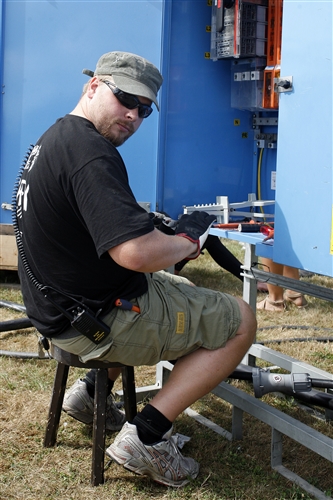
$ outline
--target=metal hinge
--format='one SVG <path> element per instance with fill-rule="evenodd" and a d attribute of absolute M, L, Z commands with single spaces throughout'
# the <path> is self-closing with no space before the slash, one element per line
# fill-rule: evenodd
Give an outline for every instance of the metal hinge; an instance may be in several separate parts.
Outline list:
<path fill-rule="evenodd" d="M 292 76 L 288 76 L 286 77 L 282 77 L 276 78 L 274 79 L 274 83 L 275 91 L 279 93 L 290 92 L 293 90 L 293 78 Z"/>

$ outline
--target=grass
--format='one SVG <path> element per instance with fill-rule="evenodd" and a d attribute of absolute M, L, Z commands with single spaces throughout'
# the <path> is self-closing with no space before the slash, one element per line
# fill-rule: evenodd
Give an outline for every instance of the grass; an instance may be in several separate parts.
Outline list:
<path fill-rule="evenodd" d="M 105 473 L 105 484 L 96 488 L 90 487 L 91 449 L 91 428 L 73 420 L 65 414 L 61 416 L 57 447 L 45 450 L 42 445 L 55 368 L 54 360 L 22 359 L 4 356 L 0 360 L 0 409 L 1 421 L 0 500 L 29 499 L 104 500 L 114 498 L 118 500 L 175 499 L 208 500 L 309 500 L 311 496 L 272 470 L 270 466 L 271 428 L 249 415 L 243 414 L 243 440 L 230 442 L 182 413 L 176 421 L 174 430 L 192 437 L 183 452 L 200 462 L 200 473 L 197 479 L 182 489 L 176 490 L 160 486 L 146 478 L 135 475 L 112 463 Z M 307 309 L 299 310 L 291 306 L 283 314 L 258 311 L 258 340 L 268 342 L 278 339 L 282 342 L 268 346 L 332 373 L 333 348 L 330 342 L 305 341 L 290 341 L 296 338 L 333 337 L 332 320 L 332 304 L 312 297 L 307 297 L 309 304 Z M 283 464 L 329 495 L 333 495 L 333 464 L 288 438 L 283 439 Z M 225 291 L 238 296 L 242 296 L 242 285 L 237 279 L 217 266 L 207 254 L 185 266 L 182 274 L 198 285 Z M 264 401 L 333 439 L 332 422 L 323 420 L 323 410 L 317 407 L 313 413 L 304 411 L 292 398 L 268 394 L 263 397 Z M 191 407 L 227 430 L 231 429 L 232 408 L 227 402 L 209 394 Z M 0 333 L 2 350 L 12 351 L 37 352 L 37 334 L 33 329 Z M 1 274 L 1 300 L 21 302 L 20 288 L 13 286 L 15 275 Z M 138 367 L 136 371 L 137 386 L 154 384 L 155 367 Z M 333 288 L 333 278 L 314 276 L 302 280 Z M 0 321 L 22 316 L 19 312 L 0 307 Z M 242 381 L 232 381 L 233 385 L 252 394 L 252 385 Z M 242 261 L 242 249 L 237 243 L 225 242 Z M 84 370 L 70 369 L 69 384 L 84 374 Z M 108 445 L 115 437 L 110 432 L 107 437 Z"/>

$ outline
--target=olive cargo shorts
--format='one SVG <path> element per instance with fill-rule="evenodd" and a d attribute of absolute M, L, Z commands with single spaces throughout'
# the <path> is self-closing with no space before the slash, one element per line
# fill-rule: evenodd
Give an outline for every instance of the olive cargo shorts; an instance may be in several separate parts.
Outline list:
<path fill-rule="evenodd" d="M 52 339 L 52 343 L 67 351 L 78 355 L 83 362 L 93 359 L 104 361 L 117 362 L 130 366 L 153 365 L 162 360 L 175 360 L 201 347 L 212 350 L 222 347 L 226 344 L 227 340 L 235 336 L 241 322 L 240 310 L 236 299 L 229 295 L 208 289 L 194 286 L 185 278 L 161 271 L 151 275 L 147 273 L 148 292 L 136 299 L 131 301 L 140 307 L 140 313 L 120 309 L 116 307 L 108 314 L 101 319 L 111 327 L 111 333 L 98 346 L 82 335 L 78 335 L 76 331 L 72 329 L 66 331 L 64 335 Z M 71 330 L 76 336 L 71 337 Z"/>

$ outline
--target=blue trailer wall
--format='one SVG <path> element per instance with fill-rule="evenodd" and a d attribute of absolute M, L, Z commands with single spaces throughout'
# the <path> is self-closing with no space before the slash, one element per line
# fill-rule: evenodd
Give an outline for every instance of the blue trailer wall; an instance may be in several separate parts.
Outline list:
<path fill-rule="evenodd" d="M 11 202 L 13 184 L 27 148 L 58 118 L 71 111 L 77 103 L 83 86 L 87 79 L 82 73 L 83 68 L 94 70 L 99 56 L 114 49 L 138 53 L 160 67 L 162 37 L 163 1 L 74 1 L 23 1 L 1 0 L 1 83 L 2 87 L 0 137 L 0 154 L 1 204 Z M 130 181 L 138 200 L 156 202 L 156 174 L 158 131 L 158 113 L 155 109 L 149 120 L 145 120 L 136 135 L 120 149 L 129 171 Z M 9 210 L 0 209 L 1 223 L 11 223 L 11 216 Z"/>
<path fill-rule="evenodd" d="M 333 209 L 332 92 L 333 85 L 332 56 L 332 35 L 333 1 L 304 2 L 300 0 L 292 2 L 285 0 L 283 18 L 281 76 L 292 75 L 294 81 L 293 92 L 280 95 L 279 122 L 279 138 L 277 162 L 277 179 L 276 228 L 274 248 L 274 260 L 286 264 L 333 277 Z M 315 43 L 311 43 L 309 33 L 315 27 Z"/>

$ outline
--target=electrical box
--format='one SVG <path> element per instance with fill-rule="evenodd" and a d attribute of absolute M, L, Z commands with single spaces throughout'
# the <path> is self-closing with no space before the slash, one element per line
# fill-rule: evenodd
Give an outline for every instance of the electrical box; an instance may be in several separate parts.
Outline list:
<path fill-rule="evenodd" d="M 254 58 L 252 59 L 237 59 L 231 62 L 231 107 L 241 109 L 245 109 L 255 111 L 263 109 L 263 98 L 264 80 L 265 58 Z"/>

